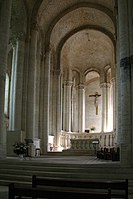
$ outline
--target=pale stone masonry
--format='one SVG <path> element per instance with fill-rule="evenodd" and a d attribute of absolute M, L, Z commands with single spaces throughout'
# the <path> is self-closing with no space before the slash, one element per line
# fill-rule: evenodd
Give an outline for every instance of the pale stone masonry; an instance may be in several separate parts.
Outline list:
<path fill-rule="evenodd" d="M 6 128 L 5 124 L 4 107 L 5 87 L 6 72 L 7 64 L 8 47 L 9 35 L 10 20 L 11 14 L 11 7 L 12 1 L 10 0 L 6 0 L 2 2 L 1 1 L 0 8 L 0 157 L 5 157 L 6 155 Z"/>
<path fill-rule="evenodd" d="M 9 127 L 10 125 L 10 130 L 19 130 L 21 131 L 22 113 L 22 101 L 23 89 L 22 91 L 23 85 L 23 74 L 24 58 L 25 42 L 25 38 L 24 36 L 21 38 L 16 39 L 16 44 L 14 48 L 13 49 L 14 58 L 12 63 L 13 65 L 12 69 L 11 82 L 11 93 L 10 98 L 11 102 L 10 111 L 10 120 Z"/>
<path fill-rule="evenodd" d="M 66 1 L 58 0 L 58 4 L 55 0 L 48 1 L 42 0 L 21 1 L 11 0 L 0 1 L 0 157 L 6 157 L 6 148 L 11 156 L 10 150 L 14 142 L 27 138 L 35 140 L 40 139 L 41 154 L 47 154 L 51 145 L 57 150 L 70 148 L 70 139 L 100 139 L 99 147 L 113 147 L 120 146 L 121 155 L 120 160 L 122 165 L 133 165 L 133 85 L 133 14 L 132 10 L 133 6 L 133 0 L 123 0 L 119 1 L 111 0 L 85 0 L 72 0 Z M 9 77 L 9 87 L 8 112 L 4 114 L 5 91 L 6 73 Z M 53 139 L 52 143 L 48 143 L 51 135 Z M 93 126 L 95 130 L 93 134 L 91 130 Z M 96 98 L 95 93 L 101 94 Z M 93 95 L 93 98 L 88 97 Z"/>
<path fill-rule="evenodd" d="M 120 91 L 120 98 L 119 96 L 120 104 L 120 111 L 121 119 L 120 123 L 121 123 L 120 129 L 118 132 L 118 134 L 121 146 L 121 162 L 124 164 L 133 164 L 133 160 L 132 156 L 133 150 L 133 131 L 132 114 L 133 116 L 132 108 L 133 100 L 132 85 L 133 87 L 132 80 L 132 58 L 131 60 L 133 50 L 133 46 L 131 42 L 132 40 L 131 38 L 133 34 L 133 29 L 131 21 L 132 21 L 133 17 L 131 10 L 133 6 L 133 2 L 131 0 L 125 1 L 127 0 L 124 0 L 121 2 L 118 1 L 118 26 L 119 56 L 119 61 L 118 59 L 120 70 L 120 83 L 119 87 Z"/>

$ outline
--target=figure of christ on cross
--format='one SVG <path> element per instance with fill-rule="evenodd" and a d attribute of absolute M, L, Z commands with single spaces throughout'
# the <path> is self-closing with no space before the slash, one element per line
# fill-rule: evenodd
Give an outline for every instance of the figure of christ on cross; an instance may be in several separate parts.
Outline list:
<path fill-rule="evenodd" d="M 96 108 L 96 115 L 98 115 L 98 97 L 102 96 L 101 95 L 100 93 L 99 95 L 97 91 L 94 95 L 89 95 L 89 97 L 94 97 L 95 99 L 94 100 L 94 104 Z"/>

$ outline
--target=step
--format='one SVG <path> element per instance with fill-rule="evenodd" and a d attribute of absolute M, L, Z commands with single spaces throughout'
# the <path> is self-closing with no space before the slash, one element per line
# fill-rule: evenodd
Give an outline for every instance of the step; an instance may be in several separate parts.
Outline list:
<path fill-rule="evenodd" d="M 66 159 L 63 157 L 60 158 L 62 161 L 65 160 L 63 165 L 58 162 L 58 161 L 53 163 L 49 162 L 52 160 L 48 157 L 46 157 L 46 162 L 41 159 L 42 158 L 34 159 L 30 160 L 30 159 L 25 160 L 13 159 L 8 159 L 0 161 L 0 184 L 3 185 L 7 185 L 12 182 L 18 183 L 22 183 L 22 182 L 30 184 L 31 183 L 32 175 L 36 175 L 49 178 L 65 178 L 63 179 L 70 178 L 80 178 L 88 179 L 113 180 L 128 179 L 129 181 L 129 199 L 133 198 L 133 168 L 131 167 L 121 167 L 121 166 L 118 162 L 116 163 L 111 163 L 87 164 L 69 164 L 73 157 L 69 157 Z M 83 162 L 86 158 L 82 158 Z M 53 157 L 54 161 L 57 158 Z M 65 162 L 68 160 L 68 163 Z M 59 158 L 59 157 L 58 156 L 57 161 Z"/>

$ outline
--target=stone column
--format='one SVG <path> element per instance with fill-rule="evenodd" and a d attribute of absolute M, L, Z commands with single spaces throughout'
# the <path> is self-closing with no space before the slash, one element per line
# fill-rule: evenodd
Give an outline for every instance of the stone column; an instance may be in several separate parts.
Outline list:
<path fill-rule="evenodd" d="M 37 70 L 37 63 L 36 65 L 37 59 L 36 61 L 37 53 L 37 36 L 38 34 L 37 27 L 33 27 L 33 29 L 31 31 L 30 45 L 29 52 L 29 57 L 28 80 L 28 87 L 27 94 L 28 92 L 27 99 L 27 119 L 26 130 L 27 138 L 34 138 L 36 137 L 35 126 L 37 125 L 38 119 L 36 116 L 37 107 L 36 106 L 36 95 L 40 95 L 39 94 L 36 89 L 36 80 L 39 68 Z"/>
<path fill-rule="evenodd" d="M 85 93 L 84 84 L 80 84 L 78 87 L 78 97 L 79 101 L 78 108 L 78 113 L 79 119 L 78 117 L 79 125 L 79 132 L 84 132 L 85 130 Z"/>
<path fill-rule="evenodd" d="M 111 81 L 112 85 L 112 89 L 113 101 L 112 100 L 113 106 L 113 131 L 116 131 L 116 83 L 115 85 L 116 82 L 114 77 Z"/>
<path fill-rule="evenodd" d="M 13 57 L 12 66 L 11 83 L 10 101 L 10 108 L 9 119 L 10 117 L 9 124 L 9 130 L 14 131 L 22 130 L 22 125 L 21 127 L 22 121 L 22 103 L 23 85 L 23 72 L 24 62 L 25 38 L 23 34 L 20 36 L 22 37 L 16 38 L 16 43 L 13 48 Z"/>
<path fill-rule="evenodd" d="M 130 23 L 129 27 L 129 31 L 130 45 L 130 58 L 131 74 L 131 92 L 132 102 L 131 100 L 132 108 L 132 118 L 131 125 L 132 123 L 132 128 L 131 132 L 132 136 L 131 135 L 132 139 L 131 154 L 133 154 L 133 1 L 131 0 L 130 0 L 128 5 L 129 15 L 129 25 Z M 133 166 L 133 155 L 132 157 L 131 163 Z"/>
<path fill-rule="evenodd" d="M 120 91 L 120 110 L 119 114 L 121 115 L 121 127 L 120 131 L 118 128 L 118 133 L 119 141 L 121 148 L 120 153 L 121 151 L 121 163 L 124 165 L 129 165 L 133 164 L 133 130 L 132 126 L 133 118 L 133 110 L 132 106 L 133 102 L 133 69 L 132 71 L 133 65 L 133 14 L 132 10 L 133 6 L 133 1 L 131 0 L 124 0 L 122 1 L 118 1 L 118 27 L 119 49 L 119 64 L 118 62 L 120 69 L 120 83 L 119 87 Z"/>
<path fill-rule="evenodd" d="M 58 76 L 57 89 L 58 87 L 57 96 L 57 132 L 56 143 L 59 147 L 59 133 L 61 132 L 62 126 L 62 76 L 60 71 L 58 71 Z"/>
<path fill-rule="evenodd" d="M 112 127 L 110 126 L 112 122 L 113 122 L 111 117 L 112 115 L 111 116 L 112 112 L 111 107 L 112 109 L 111 104 L 111 95 L 112 97 L 111 92 L 111 84 L 109 83 L 107 83 L 106 86 L 107 97 L 106 98 L 106 131 L 108 132 L 112 130 L 110 128 Z"/>
<path fill-rule="evenodd" d="M 66 131 L 66 99 L 67 87 L 67 83 L 68 82 L 64 81 L 63 86 L 63 131 Z"/>
<path fill-rule="evenodd" d="M 48 142 L 49 128 L 50 130 L 49 125 L 49 120 L 50 116 L 49 118 L 50 102 L 50 71 L 51 61 L 50 63 L 51 51 L 50 46 L 48 46 L 46 50 L 46 53 L 44 59 L 44 89 L 43 87 L 44 91 L 43 93 L 44 93 L 43 114 L 44 112 L 43 117 L 43 131 L 44 131 L 42 135 L 42 151 L 44 155 L 47 152 L 48 148 Z"/>
<path fill-rule="evenodd" d="M 51 126 L 51 131 L 50 133 L 54 135 L 55 136 L 56 136 L 56 132 L 57 128 L 56 129 L 57 123 L 57 72 L 56 70 L 52 70 L 51 75 L 51 82 L 50 86 L 51 84 L 50 91 L 51 96 L 50 100 L 51 98 L 50 104 L 51 105 L 50 108 Z"/>
<path fill-rule="evenodd" d="M 16 56 L 16 50 L 17 50 L 15 46 L 16 45 L 13 45 L 13 49 L 12 62 L 12 69 L 11 78 L 10 93 L 10 99 L 9 114 L 10 115 L 9 118 L 10 118 L 9 123 L 9 130 L 13 130 L 14 128 L 14 118 L 15 120 L 14 115 L 14 100 L 13 96 L 15 96 L 14 90 L 15 92 L 14 86 L 15 86 L 14 82 L 15 76 L 15 70 L 16 64 L 15 66 Z"/>
<path fill-rule="evenodd" d="M 67 88 L 66 103 L 66 130 L 67 132 L 71 132 L 71 117 L 72 119 L 71 114 L 72 116 L 71 109 L 71 102 L 72 98 L 71 100 L 72 96 L 72 81 L 67 81 Z"/>
<path fill-rule="evenodd" d="M 38 137 L 40 138 L 41 148 L 41 150 L 43 145 L 42 140 L 44 131 L 44 127 L 43 123 L 44 119 L 44 112 L 43 108 L 44 104 L 44 62 L 45 56 L 43 52 L 42 50 L 42 53 L 40 67 L 40 87 L 39 102 L 39 135 Z"/>
<path fill-rule="evenodd" d="M 61 81 L 61 75 L 60 70 L 54 70 L 52 76 L 53 77 L 52 80 L 52 110 L 51 108 L 52 114 L 52 125 L 51 130 L 52 128 L 52 134 L 54 134 L 54 140 L 56 145 L 58 144 L 59 136 L 58 137 L 59 132 L 61 132 L 62 123 L 61 112 L 61 86 L 62 88 Z"/>
<path fill-rule="evenodd" d="M 77 98 L 77 91 L 76 87 L 73 87 L 72 94 L 72 131 L 74 132 L 78 131 L 78 124 L 77 109 L 77 101 L 78 103 Z"/>
<path fill-rule="evenodd" d="M 0 97 L 1 95 L 0 100 L 0 157 L 5 157 L 6 155 L 6 130 L 4 114 L 4 109 L 5 91 L 5 82 L 6 76 L 7 60 L 7 56 L 8 50 L 7 50 L 9 39 L 9 29 L 10 25 L 11 7 L 12 1 L 10 0 L 5 0 L 1 2 L 0 7 Z"/>
<path fill-rule="evenodd" d="M 106 88 L 106 83 L 102 83 L 100 86 L 102 90 L 102 126 L 101 124 L 102 128 L 102 130 L 100 131 L 105 132 L 107 131 L 107 89 L 106 91 L 107 86 Z"/>

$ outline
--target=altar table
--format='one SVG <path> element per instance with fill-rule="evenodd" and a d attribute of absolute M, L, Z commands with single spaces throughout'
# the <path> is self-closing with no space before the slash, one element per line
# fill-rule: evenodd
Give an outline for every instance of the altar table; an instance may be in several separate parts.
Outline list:
<path fill-rule="evenodd" d="M 99 140 L 97 139 L 87 139 L 83 138 L 85 139 L 81 138 L 81 139 L 79 138 L 77 139 L 70 139 L 71 145 L 70 150 L 73 151 L 86 151 L 91 155 L 95 155 L 97 150 L 99 149 Z"/>

